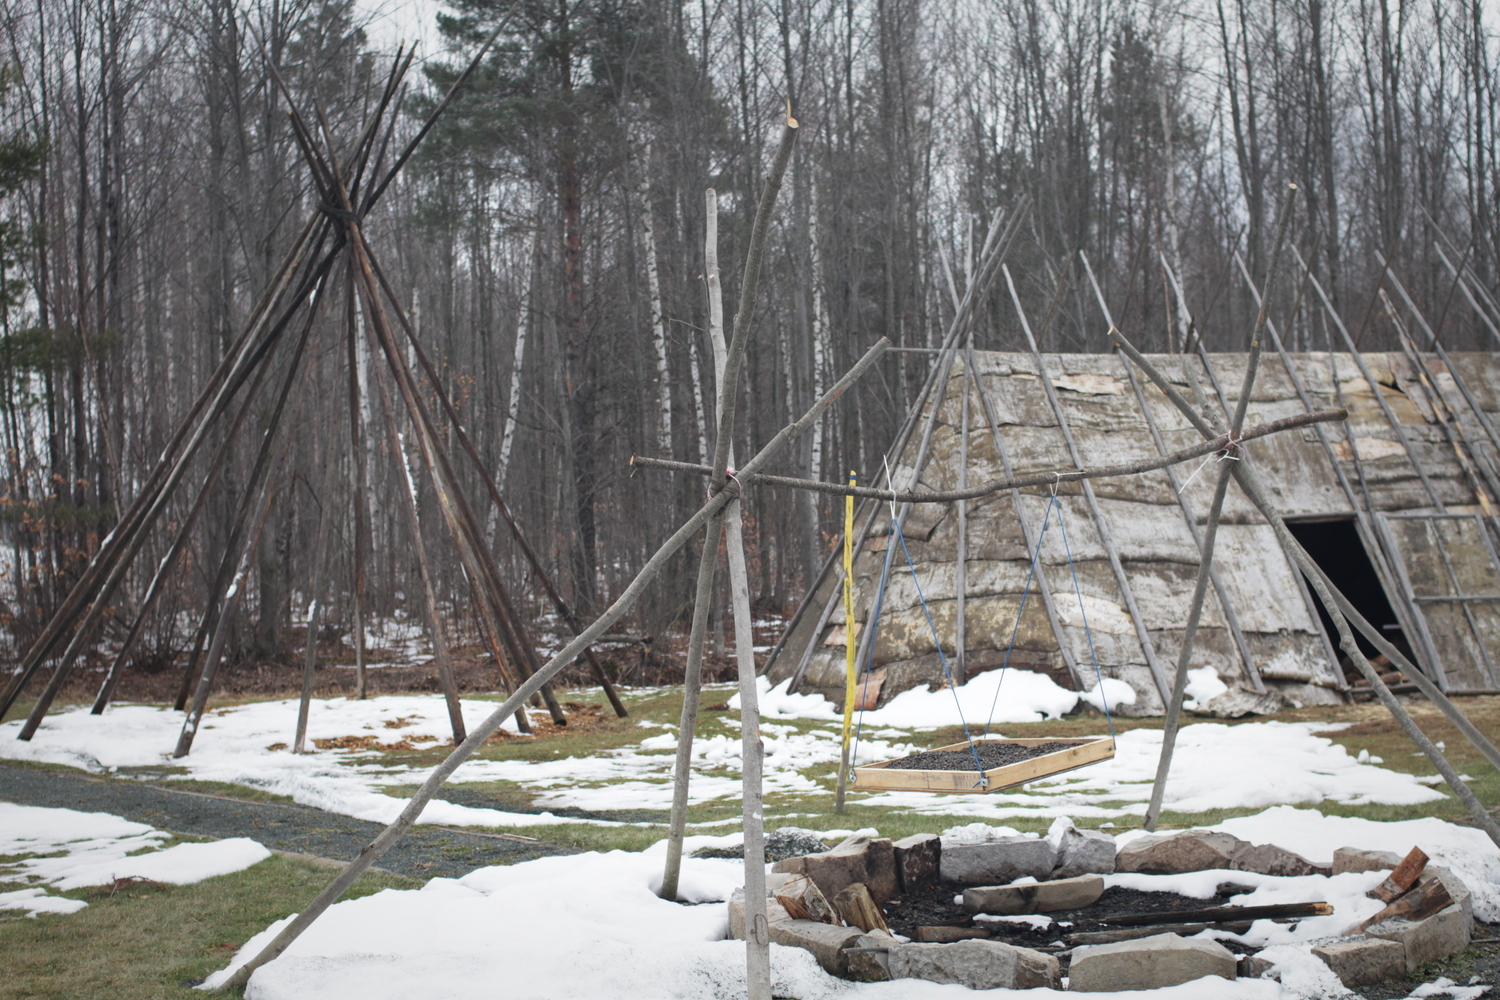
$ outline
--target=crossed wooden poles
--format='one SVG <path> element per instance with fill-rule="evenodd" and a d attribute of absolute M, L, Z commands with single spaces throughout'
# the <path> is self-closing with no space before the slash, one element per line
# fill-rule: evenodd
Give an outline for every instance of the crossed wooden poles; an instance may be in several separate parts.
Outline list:
<path fill-rule="evenodd" d="M 514 691 L 541 666 L 526 627 L 459 485 L 451 454 L 427 401 L 433 399 L 561 620 L 576 634 L 582 629 L 577 616 L 558 593 L 518 526 L 472 442 L 361 228 L 364 220 L 493 44 L 498 28 L 414 135 L 387 165 L 413 52 L 398 51 L 371 119 L 342 156 L 320 106 L 316 108 L 321 144 L 273 67 L 276 82 L 286 96 L 294 135 L 311 171 L 321 211 L 307 221 L 222 361 L 178 428 L 145 483 L 63 603 L 28 651 L 0 700 L 1 719 L 46 661 L 57 661 L 19 736 L 29 741 L 90 642 L 170 501 L 193 484 L 198 489 L 148 585 L 126 639 L 115 656 L 92 709 L 99 715 L 111 700 L 144 624 L 185 548 L 236 437 L 288 340 L 294 341 L 215 575 L 183 678 L 176 707 L 189 709 L 175 756 L 188 753 L 220 666 L 283 468 L 295 439 L 279 435 L 288 411 L 300 412 L 309 371 L 304 364 L 313 327 L 337 280 L 335 266 L 342 259 L 355 510 L 354 595 L 358 697 L 364 694 L 365 555 L 370 543 L 357 366 L 357 310 L 363 307 L 370 349 L 384 357 L 390 379 L 413 426 L 421 465 L 430 479 L 478 609 L 483 637 L 508 689 Z M 297 749 L 305 732 L 328 540 L 331 475 L 325 480 L 315 546 L 313 591 Z M 466 736 L 426 554 L 419 543 L 418 559 L 436 662 L 456 741 Z M 387 436 L 402 468 L 402 504 L 414 538 L 421 539 L 414 487 L 385 378 L 376 377 Z M 628 714 L 591 648 L 579 649 L 619 715 Z M 222 439 L 200 479 L 190 485 L 187 473 L 215 430 Z M 556 723 L 567 721 L 548 685 L 538 692 Z M 396 338 L 398 326 L 426 381 L 420 384 Z M 517 711 L 517 722 L 528 731 L 526 713 Z"/>

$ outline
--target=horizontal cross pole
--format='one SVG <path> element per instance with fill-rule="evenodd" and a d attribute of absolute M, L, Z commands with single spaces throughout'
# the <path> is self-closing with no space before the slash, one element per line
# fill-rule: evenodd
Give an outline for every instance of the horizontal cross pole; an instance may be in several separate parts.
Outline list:
<path fill-rule="evenodd" d="M 1064 471 L 1060 470 L 1000 478 L 963 490 L 935 491 L 910 490 L 896 491 L 764 474 L 734 475 L 736 481 L 811 491 L 840 496 L 855 496 L 901 503 L 943 503 L 981 498 L 1003 490 L 1057 485 L 1084 480 L 1119 477 L 1153 471 L 1219 452 L 1226 453 L 1243 442 L 1317 423 L 1344 421 L 1348 415 L 1347 409 L 1338 408 L 1299 414 L 1248 428 L 1238 437 L 1227 433 L 1169 454 L 1135 462 Z M 632 455 L 631 464 L 639 467 L 711 475 L 713 470 L 709 466 Z"/>

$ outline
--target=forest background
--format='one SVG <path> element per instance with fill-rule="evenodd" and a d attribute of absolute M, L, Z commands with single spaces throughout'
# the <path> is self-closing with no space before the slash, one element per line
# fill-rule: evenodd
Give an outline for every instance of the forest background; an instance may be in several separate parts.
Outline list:
<path fill-rule="evenodd" d="M 1496 349 L 1493 325 L 1457 287 L 1445 258 L 1493 290 L 1500 249 L 1496 9 L 1482 0 L 987 0 L 519 0 L 493 51 L 365 226 L 482 456 L 567 600 L 584 613 L 601 608 L 702 498 L 702 482 L 629 470 L 633 452 L 706 463 L 716 413 L 703 267 L 704 188 L 717 188 L 726 300 L 734 302 L 749 222 L 787 99 L 802 126 L 770 236 L 734 436 L 739 454 L 751 454 L 884 335 L 897 347 L 775 470 L 811 478 L 880 477 L 882 455 L 918 393 L 991 220 L 1027 195 L 1034 201 L 1009 262 L 1045 352 L 1104 352 L 1106 326 L 1077 262 L 1089 258 L 1120 327 L 1146 350 L 1241 349 L 1253 308 L 1233 255 L 1261 280 L 1281 192 L 1296 181 L 1292 237 L 1363 350 L 1396 348 L 1396 326 L 1377 298 L 1383 254 L 1450 350 Z M 351 138 L 377 99 L 393 53 L 375 51 L 349 0 L 2 0 L 0 143 L 0 658 L 14 662 L 60 602 L 153 465 L 317 202 L 271 73 L 274 66 L 303 107 L 321 106 L 335 134 Z M 368 505 L 368 607 L 389 616 L 419 592 L 415 540 L 403 507 L 405 445 L 386 437 L 374 363 L 363 347 L 355 359 L 368 489 L 354 495 L 343 305 L 322 311 L 285 469 L 252 567 L 248 610 L 230 646 L 235 659 L 287 660 L 312 587 L 314 536 L 324 503 L 334 531 L 327 622 L 349 627 L 357 499 Z M 144 666 L 168 664 L 189 645 L 259 443 L 253 418 L 231 445 L 188 548 L 133 655 Z M 814 495 L 752 491 L 746 509 L 754 600 L 765 614 L 791 610 L 841 527 L 842 505 Z M 457 0 L 440 9 L 402 120 L 412 133 L 512 3 Z M 467 586 L 429 489 L 417 476 L 422 531 L 449 626 L 472 634 Z M 1271 310 L 1294 350 L 1337 344 L 1304 280 L 1283 282 Z M 686 551 L 634 614 L 641 633 L 683 625 L 697 556 Z M 981 306 L 977 349 L 1026 349 L 1003 281 Z M 548 610 L 504 527 L 489 516 L 490 542 L 531 617 Z M 159 529 L 110 613 L 116 635 L 127 628 L 171 532 Z M 457 471 L 477 511 L 489 509 L 472 468 Z M 256 411 L 268 419 L 280 379 L 271 374 Z M 187 515 L 187 495 L 163 519 L 167 530 Z"/>

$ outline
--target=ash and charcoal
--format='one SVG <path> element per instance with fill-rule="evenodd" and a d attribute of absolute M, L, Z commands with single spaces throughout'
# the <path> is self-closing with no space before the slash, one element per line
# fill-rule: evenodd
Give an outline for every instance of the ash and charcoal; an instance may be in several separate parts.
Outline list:
<path fill-rule="evenodd" d="M 975 747 L 983 771 L 1017 763 L 1037 757 L 1078 747 L 1080 742 L 1050 742 L 1033 746 L 1007 743 L 983 743 Z M 975 752 L 968 749 L 953 751 L 930 751 L 913 754 L 886 764 L 887 769 L 903 769 L 945 771 L 975 771 Z"/>
<path fill-rule="evenodd" d="M 1049 912 L 1040 916 L 1053 918 L 1052 926 L 1035 928 L 1025 923 L 1008 921 L 978 921 L 954 901 L 966 887 L 950 882 L 937 882 L 903 894 L 901 898 L 887 902 L 882 909 L 893 932 L 913 938 L 919 926 L 955 926 L 984 928 L 994 940 L 1021 947 L 1048 950 L 1066 934 L 1122 929 L 1117 925 L 1103 922 L 1101 918 L 1128 913 L 1170 914 L 1229 904 L 1229 896 L 1221 895 L 1203 899 L 1182 896 L 1175 893 L 1135 890 L 1117 886 L 1106 889 L 1097 901 L 1089 906 L 1075 910 Z M 1219 942 L 1235 953 L 1249 953 L 1257 950 L 1232 939 L 1224 939 Z"/>

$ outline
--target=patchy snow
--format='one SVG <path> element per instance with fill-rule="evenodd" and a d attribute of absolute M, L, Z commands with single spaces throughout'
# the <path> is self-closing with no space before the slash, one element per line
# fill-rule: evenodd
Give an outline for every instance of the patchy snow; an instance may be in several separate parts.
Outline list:
<path fill-rule="evenodd" d="M 92 886 L 112 885 L 118 879 L 139 878 L 182 886 L 248 868 L 271 855 L 263 845 L 244 837 L 205 843 L 185 843 L 162 849 L 161 844 L 171 835 L 114 815 L 0 802 L 0 855 L 20 856 L 17 860 L 0 866 L 0 882 L 41 883 L 22 890 L 0 893 L 0 909 L 24 909 L 33 917 L 40 913 L 72 913 L 88 903 L 47 894 L 43 884 L 64 891 Z"/>
<path fill-rule="evenodd" d="M 76 708 L 50 715 L 30 743 L 11 739 L 20 720 L 0 725 L 0 756 L 74 765 L 92 771 L 173 763 L 187 768 L 186 777 L 240 784 L 288 796 L 297 802 L 366 820 L 389 824 L 405 803 L 381 791 L 385 786 L 419 784 L 429 769 L 389 764 L 374 750 L 324 750 L 298 756 L 286 750 L 296 718 L 296 702 L 285 700 L 218 709 L 206 715 L 191 754 L 178 762 L 169 759 L 183 716 L 166 708 L 116 705 L 101 717 Z M 1182 727 L 1167 793 L 1166 808 L 1183 811 L 1335 802 L 1417 804 L 1443 798 L 1420 779 L 1360 761 L 1322 734 L 1327 724 L 1259 722 L 1231 726 L 1205 722 Z M 1000 819 L 1014 817 L 1105 819 L 1143 814 L 1160 752 L 1160 730 L 1146 727 L 1117 735 L 1114 759 L 1001 793 L 933 796 L 914 792 L 885 792 L 863 797 L 857 784 L 850 788 L 856 800 L 915 812 Z M 510 781 L 528 790 L 541 809 L 666 809 L 670 803 L 676 727 L 660 725 L 640 743 L 587 756 L 547 760 L 470 760 L 456 771 L 453 782 Z M 763 721 L 766 794 L 827 793 L 839 758 L 839 727 L 830 703 L 818 696 L 789 695 L 767 688 L 767 703 L 779 712 Z M 309 729 L 310 740 L 364 735 L 382 743 L 445 737 L 446 710 L 437 696 L 391 695 L 361 701 L 339 698 L 313 701 Z M 854 760 L 866 764 L 926 748 L 914 730 L 955 719 L 953 690 L 906 692 L 879 712 L 868 713 Z M 694 748 L 693 804 L 738 798 L 741 751 L 737 717 L 727 713 L 702 719 Z M 420 818 L 428 823 L 509 827 L 601 821 L 461 806 L 438 795 Z M 1055 685 L 1043 675 L 1014 670 L 998 689 L 1004 713 L 1031 718 L 1064 710 Z M 1000 675 L 991 671 L 958 692 L 971 700 L 993 700 Z M 461 703 L 467 724 L 474 726 L 497 706 L 495 702 L 469 698 Z"/>
<path fill-rule="evenodd" d="M 246 995 L 251 1000 L 312 1000 L 358 996 L 368 1000 L 407 1000 L 411 997 L 489 995 L 501 981 L 508 1000 L 594 1000 L 617 997 L 645 1000 L 712 1000 L 744 994 L 745 944 L 727 939 L 727 908 L 722 901 L 742 880 L 740 862 L 684 858 L 682 886 L 699 905 L 682 905 L 657 898 L 665 842 L 641 853 L 612 852 L 540 859 L 512 866 L 480 869 L 459 880 L 435 879 L 421 890 L 391 890 L 335 905 L 277 959 L 253 974 Z M 858 985 L 831 977 L 803 950 L 771 945 L 773 995 L 817 1000 L 1064 1000 L 1073 994 L 1045 989 L 975 991 L 917 980 Z M 1266 980 L 1214 981 L 1212 996 L 1226 1000 L 1292 1000 L 1298 995 Z M 1112 1000 L 1196 1000 L 1204 995 L 1202 982 L 1162 990 L 1097 994 Z M 245 945 L 228 966 L 201 986 L 210 990 L 261 949 L 290 918 L 269 927 Z M 702 845 L 689 837 L 688 851 Z"/>
<path fill-rule="evenodd" d="M 293 738 L 297 712 L 296 700 L 280 700 L 212 710 L 205 714 L 190 755 L 171 761 L 184 716 L 170 709 L 140 705 L 114 705 L 102 716 L 93 716 L 81 705 L 48 716 L 30 742 L 14 740 L 22 719 L 0 725 L 0 757 L 66 764 L 94 772 L 171 763 L 187 768 L 186 778 L 238 784 L 288 796 L 299 803 L 374 822 L 392 823 L 406 802 L 378 792 L 381 785 L 419 783 L 428 769 L 375 764 L 376 750 L 323 750 L 297 755 L 284 748 Z M 307 741 L 371 735 L 384 744 L 426 735 L 445 739 L 446 709 L 441 697 L 401 695 L 359 700 L 340 698 L 312 701 Z M 424 822 L 452 825 L 519 826 L 576 822 L 568 819 L 461 806 L 437 799 L 421 815 Z M 498 706 L 495 702 L 471 699 L 460 702 L 467 726 L 475 726 Z M 514 719 L 507 719 L 504 726 L 514 733 Z"/>
<path fill-rule="evenodd" d="M 1194 723 L 1180 729 L 1165 800 L 1165 809 L 1194 812 L 1223 808 L 1252 808 L 1325 802 L 1413 804 L 1440 800 L 1443 795 L 1409 775 L 1360 762 L 1343 748 L 1320 734 L 1324 724 L 1268 721 L 1231 726 L 1219 723 Z M 1161 730 L 1141 728 L 1116 735 L 1116 757 L 1089 767 L 1028 784 L 1024 789 L 989 794 L 932 796 L 913 792 L 883 792 L 863 801 L 931 814 L 984 816 L 999 819 L 1025 816 L 1099 818 L 1144 814 L 1160 754 Z M 1243 766 L 1246 760 L 1256 761 L 1253 768 Z"/>
<path fill-rule="evenodd" d="M 1316 864 L 1330 864 L 1335 850 L 1345 846 L 1388 851 L 1403 856 L 1414 846 L 1420 846 L 1434 863 L 1451 869 L 1471 891 L 1474 915 L 1485 922 L 1500 922 L 1500 853 L 1481 830 L 1432 818 L 1390 822 L 1380 822 L 1354 817 L 1325 816 L 1317 810 L 1279 806 L 1251 816 L 1228 820 L 1214 827 L 1254 843 L 1273 843 L 1303 855 Z M 1133 835 L 1129 833 L 1120 835 L 1122 842 Z"/>
<path fill-rule="evenodd" d="M 68 914 L 87 907 L 86 901 L 57 896 L 48 895 L 44 888 L 31 888 L 8 892 L 0 892 L 0 910 L 26 910 L 26 916 L 34 918 L 43 913 L 58 914 Z"/>

